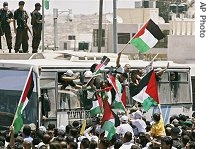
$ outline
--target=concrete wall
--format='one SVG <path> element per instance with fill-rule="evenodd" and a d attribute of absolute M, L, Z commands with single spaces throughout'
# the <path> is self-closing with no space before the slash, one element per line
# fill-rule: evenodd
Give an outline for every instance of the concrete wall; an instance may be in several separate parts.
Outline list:
<path fill-rule="evenodd" d="M 173 61 L 177 63 L 186 63 L 190 60 L 195 60 L 195 35 L 181 36 L 183 35 L 169 35 L 168 38 L 168 49 L 167 53 L 168 59 L 169 60 Z"/>
<path fill-rule="evenodd" d="M 145 22 L 150 18 L 151 18 L 156 22 L 158 22 L 158 17 L 159 19 L 158 13 L 159 15 L 159 9 L 157 8 L 118 8 L 117 11 L 117 15 L 121 17 L 123 19 L 123 23 L 127 23 L 136 24 Z"/>

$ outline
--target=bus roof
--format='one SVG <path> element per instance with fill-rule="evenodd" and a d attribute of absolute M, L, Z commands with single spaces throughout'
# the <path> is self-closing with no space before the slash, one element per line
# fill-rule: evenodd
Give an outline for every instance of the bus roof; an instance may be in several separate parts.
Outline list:
<path fill-rule="evenodd" d="M 64 51 L 47 51 L 45 52 L 32 54 L 29 58 L 23 60 L 19 59 L 19 56 L 23 53 L 17 54 L 17 59 L 7 60 L 9 59 L 0 60 L 0 67 L 30 67 L 32 66 L 38 68 L 68 68 L 82 68 L 86 69 L 90 68 L 92 64 L 96 63 L 100 63 L 101 59 L 104 55 L 111 59 L 107 66 L 109 67 L 113 66 L 114 68 L 116 65 L 117 54 L 115 53 L 98 53 L 78 52 L 74 52 L 66 50 Z M 122 54 L 120 59 L 120 63 L 123 67 L 126 64 L 130 64 L 132 68 L 136 69 L 139 68 L 143 68 L 149 65 L 150 61 L 136 60 L 129 60 L 127 55 Z M 181 64 L 175 63 L 172 61 L 154 61 L 153 63 L 153 67 L 156 68 L 164 68 L 166 67 L 168 62 L 169 62 L 169 69 L 172 68 L 178 68 L 185 69 L 183 68 L 189 69 L 191 66 L 188 64 Z M 14 56 L 12 53 L 11 57 Z"/>

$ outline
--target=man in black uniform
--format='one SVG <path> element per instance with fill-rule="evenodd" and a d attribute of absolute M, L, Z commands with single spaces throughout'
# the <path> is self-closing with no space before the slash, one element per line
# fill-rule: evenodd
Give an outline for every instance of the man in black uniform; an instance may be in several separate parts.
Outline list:
<path fill-rule="evenodd" d="M 15 47 L 14 46 L 15 53 L 19 52 L 19 50 L 22 43 L 22 48 L 24 53 L 27 53 L 28 51 L 28 41 L 29 37 L 28 36 L 28 30 L 27 19 L 29 18 L 27 13 L 23 8 L 25 3 L 24 1 L 20 1 L 19 4 L 19 8 L 15 10 L 14 15 L 14 28 L 15 28 L 14 30 L 16 34 Z M 17 29 L 16 26 L 16 21 L 17 23 Z"/>
<path fill-rule="evenodd" d="M 38 47 L 40 43 L 41 39 L 42 23 L 42 16 L 40 12 L 39 13 L 41 6 L 41 4 L 40 3 L 36 3 L 35 5 L 35 9 L 31 14 L 31 23 L 33 32 L 32 47 L 33 48 L 32 53 L 37 53 Z"/>
<path fill-rule="evenodd" d="M 8 49 L 9 49 L 9 53 L 11 53 L 12 45 L 12 37 L 10 25 L 10 22 L 13 22 L 13 14 L 8 8 L 8 3 L 6 2 L 3 3 L 3 7 L 4 8 L 0 9 L 0 28 L 1 32 L 0 30 L 2 36 L 6 35 L 5 36 L 6 40 Z M 1 37 L 0 40 L 0 49 L 2 49 L 1 41 Z"/>

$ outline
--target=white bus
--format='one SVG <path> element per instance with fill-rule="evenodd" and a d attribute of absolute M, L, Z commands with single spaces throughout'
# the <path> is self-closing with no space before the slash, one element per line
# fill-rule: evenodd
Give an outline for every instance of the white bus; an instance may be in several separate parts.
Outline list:
<path fill-rule="evenodd" d="M 53 123 L 57 126 L 63 125 L 65 126 L 75 120 L 80 120 L 91 117 L 89 110 L 84 110 L 81 100 L 81 91 L 68 87 L 64 90 L 60 89 L 62 83 L 61 79 L 61 75 L 69 69 L 76 73 L 80 73 L 80 78 L 82 78 L 84 70 L 89 70 L 91 65 L 95 63 L 99 63 L 103 55 L 105 55 L 111 59 L 101 76 L 101 80 L 105 80 L 105 72 L 108 71 L 111 66 L 116 66 L 115 61 L 118 54 L 108 53 L 91 53 L 69 52 L 65 51 L 59 52 L 46 52 L 30 55 L 16 54 L 15 59 L 13 55 L 4 58 L 6 60 L 0 60 L 0 129 L 7 129 L 12 123 L 17 106 L 30 68 L 33 67 L 33 74 L 34 88 L 28 104 L 23 112 L 24 124 L 36 123 L 38 126 L 43 125 L 47 126 L 49 123 Z M 176 64 L 170 61 L 169 67 L 158 82 L 160 103 L 161 103 L 166 124 L 172 114 L 180 114 L 180 113 L 188 115 L 192 114 L 192 86 L 191 81 L 190 66 L 181 64 Z M 127 55 L 122 55 L 121 60 L 121 65 L 128 63 L 132 66 L 132 69 L 142 69 L 150 63 L 149 61 L 133 60 L 128 60 Z M 153 64 L 154 68 L 165 67 L 169 61 L 155 61 Z M 144 115 L 148 118 L 150 118 L 152 113 L 157 109 L 153 107 Z M 130 97 L 127 101 L 127 108 L 132 107 L 133 101 Z M 175 74 L 175 80 L 171 80 L 171 74 Z M 27 58 L 24 60 L 20 60 L 21 56 Z M 79 79 L 75 82 L 81 83 L 81 79 Z M 46 118 L 43 118 L 43 114 Z"/>

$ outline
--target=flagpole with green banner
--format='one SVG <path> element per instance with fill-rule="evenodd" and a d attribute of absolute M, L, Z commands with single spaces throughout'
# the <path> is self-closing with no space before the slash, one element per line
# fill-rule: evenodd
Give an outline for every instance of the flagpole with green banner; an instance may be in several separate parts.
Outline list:
<path fill-rule="evenodd" d="M 32 66 L 30 69 L 25 83 L 21 96 L 16 110 L 12 124 L 13 126 L 15 121 L 18 117 L 17 115 L 20 109 L 20 107 L 22 100 L 25 95 L 25 93 L 24 95 L 25 91 L 29 84 L 28 85 L 28 81 L 31 75 L 32 71 Z M 23 110 L 22 108 L 21 110 Z"/>

